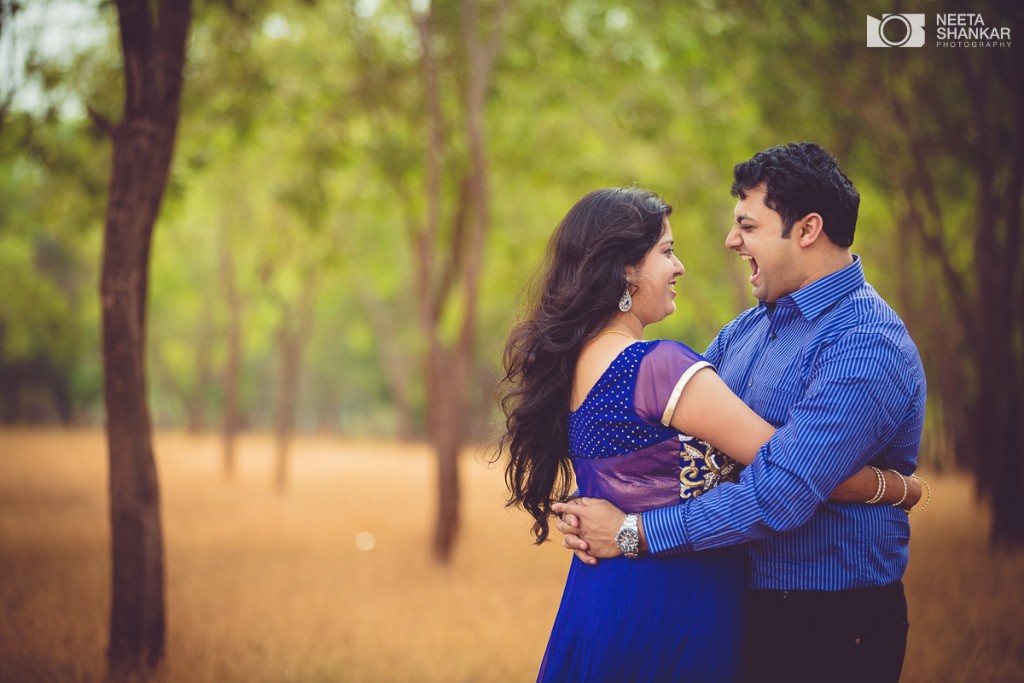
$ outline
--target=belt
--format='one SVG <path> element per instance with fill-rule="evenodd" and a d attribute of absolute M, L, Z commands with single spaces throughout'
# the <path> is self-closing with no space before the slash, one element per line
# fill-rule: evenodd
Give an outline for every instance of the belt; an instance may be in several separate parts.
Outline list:
<path fill-rule="evenodd" d="M 859 588 L 835 591 L 775 590 L 751 590 L 749 596 L 752 602 L 763 605 L 789 606 L 793 608 L 808 607 L 849 610 L 857 610 L 880 604 L 891 604 L 905 601 L 904 588 L 901 580 L 884 586 Z"/>

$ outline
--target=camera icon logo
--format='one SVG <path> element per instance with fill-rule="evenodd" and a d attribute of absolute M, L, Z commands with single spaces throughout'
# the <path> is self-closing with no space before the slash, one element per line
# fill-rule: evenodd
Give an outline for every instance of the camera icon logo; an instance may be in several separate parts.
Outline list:
<path fill-rule="evenodd" d="M 894 47 L 922 47 L 925 43 L 925 14 L 883 14 L 880 20 L 867 14 L 867 26 L 866 45 L 871 48 Z"/>

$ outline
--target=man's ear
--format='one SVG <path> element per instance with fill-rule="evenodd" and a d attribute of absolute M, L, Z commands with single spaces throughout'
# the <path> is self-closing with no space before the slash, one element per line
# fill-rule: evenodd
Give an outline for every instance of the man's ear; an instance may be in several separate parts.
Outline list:
<path fill-rule="evenodd" d="M 805 216 L 796 223 L 794 228 L 801 247 L 808 247 L 815 243 L 823 233 L 824 220 L 818 213 L 810 213 Z"/>

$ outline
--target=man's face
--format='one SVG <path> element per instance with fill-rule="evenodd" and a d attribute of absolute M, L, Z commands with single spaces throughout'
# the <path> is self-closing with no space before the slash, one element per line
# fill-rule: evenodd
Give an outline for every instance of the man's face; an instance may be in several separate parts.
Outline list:
<path fill-rule="evenodd" d="M 787 239 L 781 236 L 783 223 L 781 215 L 764 204 L 766 186 L 762 184 L 745 192 L 745 197 L 738 201 L 734 213 L 734 222 L 725 243 L 728 248 L 733 250 L 752 265 L 750 280 L 753 295 L 764 302 L 773 303 L 782 297 L 794 292 L 805 283 L 800 271 L 800 251 L 796 237 L 798 225 Z"/>

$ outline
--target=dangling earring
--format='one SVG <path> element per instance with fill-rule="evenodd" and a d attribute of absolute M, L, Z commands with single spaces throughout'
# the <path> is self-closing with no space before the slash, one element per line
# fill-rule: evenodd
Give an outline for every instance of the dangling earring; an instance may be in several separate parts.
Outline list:
<path fill-rule="evenodd" d="M 620 311 L 625 313 L 629 311 L 632 306 L 632 298 L 629 290 L 629 286 L 627 285 L 624 293 L 620 299 L 618 306 Z"/>

